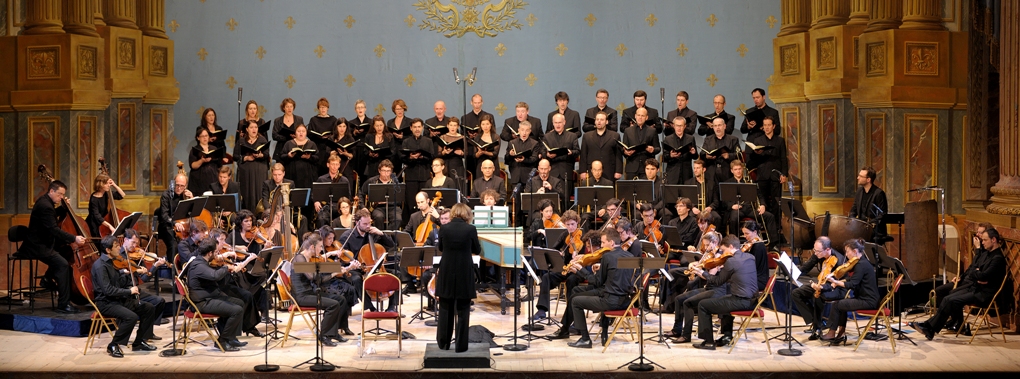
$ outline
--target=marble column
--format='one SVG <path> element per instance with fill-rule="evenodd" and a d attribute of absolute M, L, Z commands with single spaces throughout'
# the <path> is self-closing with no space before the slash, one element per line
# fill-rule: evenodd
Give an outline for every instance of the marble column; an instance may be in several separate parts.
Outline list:
<path fill-rule="evenodd" d="M 137 9 L 135 0 L 105 0 L 104 19 L 107 25 L 132 29 L 138 29 L 136 22 Z"/>
<path fill-rule="evenodd" d="M 846 25 L 866 25 L 870 18 L 871 0 L 851 0 L 849 20 Z"/>
<path fill-rule="evenodd" d="M 875 0 L 871 0 L 869 13 L 870 17 L 865 32 L 877 31 L 897 28 L 902 24 L 903 8 L 903 1 Z"/>
<path fill-rule="evenodd" d="M 812 30 L 822 28 L 842 25 L 846 24 L 849 18 L 850 10 L 850 5 L 849 0 L 813 0 L 811 7 L 812 20 L 811 27 Z"/>
<path fill-rule="evenodd" d="M 103 17 L 103 0 L 89 0 L 89 4 L 94 14 L 94 19 L 93 23 L 97 26 L 105 26 L 106 24 Z"/>
<path fill-rule="evenodd" d="M 64 2 L 64 9 L 63 16 L 64 24 L 63 29 L 68 33 L 97 37 L 99 36 L 94 23 L 94 10 L 91 9 L 90 4 L 93 0 L 70 0 Z"/>
<path fill-rule="evenodd" d="M 903 22 L 899 29 L 928 30 L 947 30 L 942 23 L 940 8 L 942 3 L 938 0 L 905 0 L 903 4 Z"/>
<path fill-rule="evenodd" d="M 807 31 L 810 27 L 811 16 L 810 9 L 810 4 L 809 0 L 781 0 L 781 29 L 777 36 L 783 36 Z"/>
<path fill-rule="evenodd" d="M 1013 1 L 1002 1 L 1001 6 L 1000 52 L 999 103 L 999 181 L 990 189 L 993 195 L 987 209 L 988 213 L 1011 215 L 1020 215 L 1020 125 L 1020 114 L 1017 113 L 1015 105 L 1020 101 L 1020 61 L 1016 58 L 1020 56 L 1020 24 L 1016 21 L 1020 16 L 1020 4 Z"/>
<path fill-rule="evenodd" d="M 65 33 L 61 16 L 61 0 L 39 0 L 37 1 L 28 1 L 26 4 L 26 21 L 22 34 L 27 35 L 50 34 L 61 34 Z"/>
<path fill-rule="evenodd" d="M 141 0 L 138 4 L 138 23 L 143 35 L 148 36 L 165 39 L 169 38 L 165 32 L 164 20 L 165 8 L 165 0 Z"/>

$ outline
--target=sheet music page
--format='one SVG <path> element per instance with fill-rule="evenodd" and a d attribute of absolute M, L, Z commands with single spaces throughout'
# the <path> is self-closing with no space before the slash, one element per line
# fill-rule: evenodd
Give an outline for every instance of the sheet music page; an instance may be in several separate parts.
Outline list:
<path fill-rule="evenodd" d="M 791 282 L 795 283 L 798 287 L 801 285 L 798 279 L 801 273 L 800 269 L 793 262 L 791 257 L 784 252 L 783 252 L 779 259 L 775 260 L 780 264 L 787 268 L 791 275 Z"/>

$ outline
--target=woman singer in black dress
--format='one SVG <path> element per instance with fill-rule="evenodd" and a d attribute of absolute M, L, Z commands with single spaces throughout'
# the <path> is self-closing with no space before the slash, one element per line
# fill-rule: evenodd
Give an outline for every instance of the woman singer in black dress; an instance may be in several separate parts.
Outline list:
<path fill-rule="evenodd" d="M 318 155 L 317 144 L 313 141 L 307 138 L 307 126 L 299 124 L 294 127 L 295 133 L 295 138 L 286 142 L 280 154 L 279 161 L 286 166 L 285 178 L 294 181 L 294 188 L 310 189 L 314 181 L 318 176 L 318 164 L 319 160 Z M 301 214 L 308 220 L 314 220 L 314 208 L 310 206 L 301 207 Z M 303 149 L 301 153 L 294 150 L 298 148 Z"/>
<path fill-rule="evenodd" d="M 472 256 L 481 254 L 481 248 L 476 227 L 471 224 L 472 213 L 469 207 L 462 203 L 456 203 L 451 210 L 452 221 L 439 229 L 438 248 L 443 254 L 436 276 L 436 296 L 439 302 L 439 312 L 437 334 L 437 341 L 439 348 L 449 351 L 456 318 L 456 352 L 464 352 L 468 350 L 468 338 L 470 303 L 476 296 L 475 285 L 475 269 Z"/>
<path fill-rule="evenodd" d="M 216 182 L 219 169 L 223 164 L 222 158 L 224 153 L 222 149 L 217 149 L 210 141 L 210 134 L 207 128 L 199 128 L 196 132 L 196 140 L 198 143 L 190 150 L 189 157 L 189 163 L 191 170 L 189 173 L 188 188 L 193 194 L 200 196 L 209 189 L 210 184 Z M 211 151 L 211 153 L 207 154 L 204 153 Z"/>
<path fill-rule="evenodd" d="M 269 144 L 267 138 L 258 133 L 258 121 L 249 120 L 240 138 L 235 143 L 234 157 L 237 161 L 238 170 L 237 175 L 241 195 L 242 209 L 254 211 L 261 196 L 261 187 L 268 178 L 269 160 Z"/>

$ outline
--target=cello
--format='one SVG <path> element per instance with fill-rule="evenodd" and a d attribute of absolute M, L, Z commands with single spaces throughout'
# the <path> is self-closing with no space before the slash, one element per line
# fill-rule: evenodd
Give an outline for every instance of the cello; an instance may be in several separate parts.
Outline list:
<path fill-rule="evenodd" d="M 73 242 L 70 244 L 71 252 L 70 257 L 64 257 L 69 263 L 72 273 L 74 281 L 84 276 L 91 282 L 92 280 L 91 268 L 95 262 L 99 257 L 99 252 L 93 243 L 89 230 L 85 225 L 85 221 L 81 217 L 74 213 L 66 196 L 57 206 L 63 206 L 67 212 L 67 215 L 58 221 L 60 228 L 64 231 L 75 236 L 81 236 L 85 238 L 85 242 L 79 245 Z M 38 165 L 38 171 L 39 175 L 50 183 L 56 180 L 48 172 L 45 165 Z M 76 285 L 71 285 L 73 293 L 86 298 L 88 295 L 81 292 L 80 286 Z"/>
<path fill-rule="evenodd" d="M 122 219 L 130 215 L 130 212 L 118 209 L 115 204 L 115 200 L 112 191 L 107 191 L 106 194 L 108 204 L 108 211 L 103 220 L 113 226 L 113 228 L 109 227 L 104 224 L 100 225 L 99 231 L 100 233 L 100 237 L 105 237 L 113 233 L 115 228 L 119 225 Z M 98 158 L 99 167 L 99 171 L 101 174 L 109 176 L 109 170 L 105 158 Z"/>
<path fill-rule="evenodd" d="M 423 223 L 416 228 L 415 237 L 415 246 L 419 247 L 424 246 L 429 235 L 437 228 L 430 215 L 426 215 Z M 420 278 L 425 270 L 422 266 L 411 266 L 407 268 L 408 274 L 413 276 L 416 278 Z M 435 209 L 442 199 L 442 193 L 437 191 L 430 205 L 431 209 Z"/>

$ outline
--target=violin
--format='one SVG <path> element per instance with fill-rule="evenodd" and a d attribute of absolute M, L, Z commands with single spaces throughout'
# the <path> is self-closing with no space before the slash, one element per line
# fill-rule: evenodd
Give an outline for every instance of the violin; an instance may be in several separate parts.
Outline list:
<path fill-rule="evenodd" d="M 848 258 L 844 264 L 834 268 L 829 276 L 837 280 L 843 277 L 849 272 L 853 269 L 858 262 L 861 257 L 854 257 L 852 258 Z M 815 290 L 815 297 L 817 298 L 821 296 L 821 290 Z M 835 258 L 834 256 L 829 258 Z"/>
<path fill-rule="evenodd" d="M 112 262 L 115 268 L 119 270 L 127 270 L 133 273 L 139 269 L 144 269 L 144 267 L 141 267 L 132 260 L 124 257 L 120 254 L 109 254 Z"/>
<path fill-rule="evenodd" d="M 600 262 L 603 255 L 607 252 L 612 250 L 612 248 L 601 248 L 593 252 L 579 256 L 571 260 L 569 264 L 565 265 L 562 271 L 563 276 L 569 274 L 569 268 L 572 264 L 576 263 L 582 266 L 590 266 L 596 263 Z"/>
<path fill-rule="evenodd" d="M 643 232 L 647 239 L 651 242 L 657 243 L 661 241 L 663 237 L 661 230 L 661 224 L 659 220 L 653 220 L 652 222 L 644 226 Z"/>
<path fill-rule="evenodd" d="M 748 253 L 751 248 L 754 244 L 762 241 L 762 239 L 758 237 L 755 237 L 750 240 L 746 241 L 741 247 L 740 250 L 743 252 Z"/>
<path fill-rule="evenodd" d="M 817 283 L 822 284 L 835 268 L 838 261 L 837 257 L 835 255 L 831 255 L 823 261 L 823 266 L 821 271 L 817 279 Z M 820 297 L 821 293 L 821 289 L 815 289 L 815 296 L 816 298 Z"/>
<path fill-rule="evenodd" d="M 561 251 L 561 255 L 565 255 L 567 252 L 572 257 L 578 254 L 584 246 L 584 243 L 582 239 L 582 233 L 580 229 L 578 229 L 571 233 L 568 234 L 565 239 L 565 244 L 564 251 Z"/>
<path fill-rule="evenodd" d="M 263 245 L 266 243 L 266 240 L 260 232 L 258 228 L 253 228 L 243 233 L 244 239 L 258 244 Z"/>
<path fill-rule="evenodd" d="M 701 264 L 702 270 L 710 270 L 723 265 L 730 258 L 734 255 L 734 252 L 723 252 L 723 253 L 705 260 Z"/>
<path fill-rule="evenodd" d="M 565 225 L 561 221 L 560 215 L 553 214 L 551 218 L 547 220 L 543 220 L 543 226 L 548 229 L 549 228 L 565 228 Z"/>
<path fill-rule="evenodd" d="M 355 261 L 353 252 L 349 250 L 342 250 L 340 245 L 336 240 L 330 245 L 324 247 L 325 253 L 323 256 L 327 258 L 332 258 L 334 257 L 338 260 L 344 263 L 350 263 Z"/>

